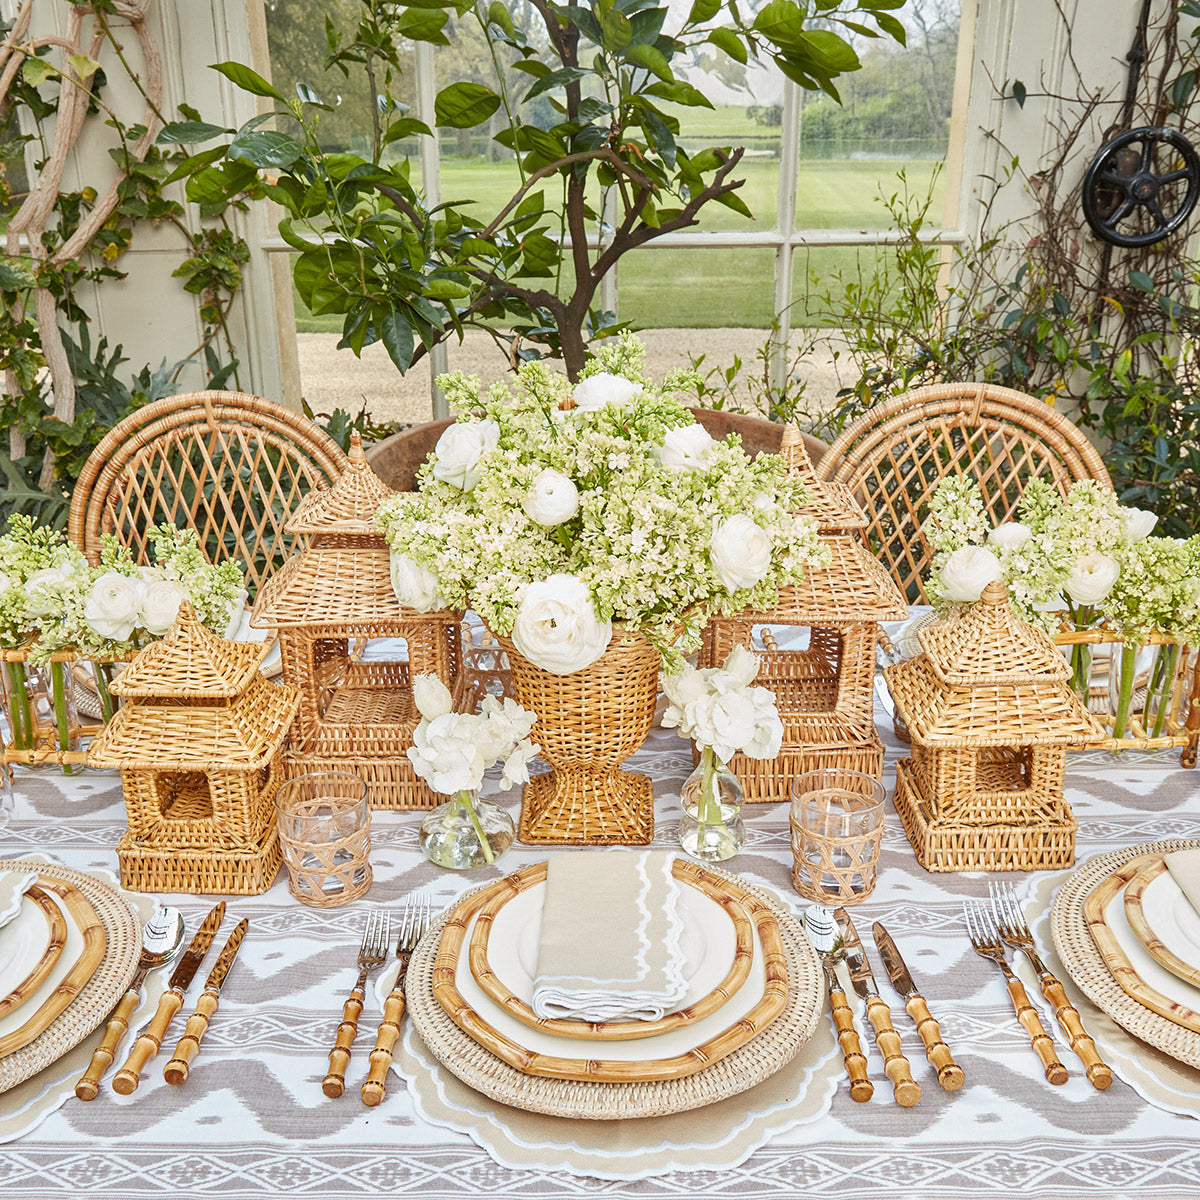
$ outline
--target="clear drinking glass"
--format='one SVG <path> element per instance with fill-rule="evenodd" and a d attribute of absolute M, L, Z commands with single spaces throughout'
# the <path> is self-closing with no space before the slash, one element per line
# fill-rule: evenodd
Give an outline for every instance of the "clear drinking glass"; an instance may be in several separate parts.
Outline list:
<path fill-rule="evenodd" d="M 792 782 L 790 820 L 793 859 L 792 882 L 797 892 L 807 899 L 830 906 L 858 904 L 874 890 L 883 829 L 885 792 L 881 783 L 872 776 L 851 769 L 825 768 L 801 774 Z"/>
<path fill-rule="evenodd" d="M 324 771 L 304 774 L 282 784 L 275 793 L 279 834 L 291 892 L 300 902 L 319 907 L 332 907 L 346 904 L 364 895 L 371 885 L 368 787 L 362 779 L 348 772 Z"/>

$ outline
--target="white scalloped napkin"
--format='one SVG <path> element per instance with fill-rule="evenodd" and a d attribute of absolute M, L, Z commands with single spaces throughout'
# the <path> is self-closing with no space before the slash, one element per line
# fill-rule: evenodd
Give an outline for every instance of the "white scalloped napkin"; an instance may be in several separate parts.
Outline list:
<path fill-rule="evenodd" d="M 16 870 L 0 871 L 0 928 L 17 916 L 21 909 L 22 897 L 29 887 L 37 883 L 38 877 L 36 872 L 27 872 Z"/>
<path fill-rule="evenodd" d="M 590 1021 L 655 1020 L 677 1007 L 687 992 L 684 955 L 680 945 L 683 924 L 679 911 L 680 884 L 672 875 L 673 854 L 662 851 L 609 850 L 559 855 L 549 859 L 532 1003 L 533 1011 L 541 1017 Z"/>
<path fill-rule="evenodd" d="M 1173 851 L 1163 857 L 1171 877 L 1190 902 L 1195 910 L 1200 914 L 1200 849 Z"/>

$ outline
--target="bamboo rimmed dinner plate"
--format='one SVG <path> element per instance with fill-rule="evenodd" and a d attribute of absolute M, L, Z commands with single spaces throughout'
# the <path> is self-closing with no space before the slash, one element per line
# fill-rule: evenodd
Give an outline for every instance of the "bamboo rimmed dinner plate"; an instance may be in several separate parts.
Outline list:
<path fill-rule="evenodd" d="M 547 863 L 532 865 L 496 883 L 475 917 L 468 955 L 471 976 L 484 992 L 520 1023 L 554 1036 L 600 1041 L 630 1041 L 655 1036 L 696 1022 L 719 1010 L 740 988 L 749 976 L 754 956 L 754 927 L 742 901 L 745 893 L 735 885 L 701 870 L 697 865 L 677 858 L 673 864 L 673 875 L 689 889 L 680 898 L 683 918 L 695 927 L 701 947 L 682 1007 L 654 1020 L 600 1022 L 538 1017 L 530 1005 L 534 972 L 523 960 L 524 941 L 535 933 L 547 876 Z M 712 918 L 726 928 L 712 930 Z M 732 933 L 732 938 L 716 936 L 726 932 Z"/>
<path fill-rule="evenodd" d="M 67 881 L 41 877 L 41 884 L 60 901 L 69 917 L 66 945 L 58 961 L 41 984 L 28 998 L 29 1013 L 18 1028 L 0 1036 L 0 1059 L 24 1047 L 41 1035 L 75 999 L 103 961 L 107 943 L 104 927 L 95 910 L 77 886 Z"/>
<path fill-rule="evenodd" d="M 1125 913 L 1130 926 L 1148 954 L 1169 971 L 1181 979 L 1200 988 L 1200 916 L 1172 877 L 1163 856 L 1147 864 L 1129 883 L 1124 892 Z"/>
<path fill-rule="evenodd" d="M 782 1011 L 788 996 L 788 973 L 776 917 L 769 907 L 748 891 L 740 898 L 756 930 L 754 959 L 748 980 L 730 1003 L 699 1021 L 646 1040 L 606 1043 L 606 1059 L 595 1058 L 595 1044 L 585 1039 L 550 1038 L 516 1021 L 478 987 L 471 975 L 468 959 L 473 920 L 498 886 L 465 898 L 450 914 L 442 933 L 431 979 L 434 996 L 457 1027 L 497 1057 L 526 1074 L 553 1079 L 584 1081 L 631 1082 L 678 1079 L 696 1073 L 753 1039 Z"/>
<path fill-rule="evenodd" d="M 0 968 L 0 1019 L 6 1017 L 33 995 L 61 957 L 67 942 L 67 925 L 59 908 L 52 897 L 42 887 L 35 885 L 26 890 L 22 913 L 4 929 L 3 940 L 6 952 L 11 948 L 12 954 Z"/>

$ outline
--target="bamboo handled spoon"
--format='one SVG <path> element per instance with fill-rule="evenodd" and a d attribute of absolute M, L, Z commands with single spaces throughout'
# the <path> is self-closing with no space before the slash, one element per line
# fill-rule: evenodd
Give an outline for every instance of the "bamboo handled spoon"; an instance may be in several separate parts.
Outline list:
<path fill-rule="evenodd" d="M 110 1016 L 104 1036 L 99 1046 L 94 1052 L 87 1070 L 75 1086 L 75 1094 L 80 1100 L 90 1101 L 96 1097 L 100 1079 L 113 1061 L 117 1047 L 128 1027 L 128 1022 L 140 999 L 142 984 L 150 971 L 166 965 L 176 956 L 183 941 L 184 925 L 182 914 L 177 909 L 159 907 L 153 914 L 143 930 L 143 945 L 134 977 L 128 989 Z"/>

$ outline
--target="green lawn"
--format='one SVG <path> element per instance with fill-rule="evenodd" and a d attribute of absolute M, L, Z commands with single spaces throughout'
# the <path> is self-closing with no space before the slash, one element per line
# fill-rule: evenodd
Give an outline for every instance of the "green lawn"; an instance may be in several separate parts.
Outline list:
<path fill-rule="evenodd" d="M 740 326 L 768 328 L 774 316 L 773 250 L 740 248 L 705 250 L 641 250 L 625 257 L 619 267 L 619 316 L 642 326 L 669 327 Z M 897 171 L 906 169 L 910 189 L 917 195 L 927 188 L 935 163 L 897 159 L 805 160 L 800 162 L 797 197 L 797 228 L 879 230 L 888 228 L 888 212 L 878 197 L 880 190 L 895 191 Z M 738 175 L 746 181 L 739 194 L 754 214 L 752 222 L 723 206 L 710 203 L 702 212 L 698 230 L 751 230 L 776 226 L 779 160 L 749 153 L 739 165 Z M 517 186 L 512 162 L 489 163 L 479 156 L 467 159 L 442 158 L 442 188 L 444 200 L 472 200 L 481 219 L 497 211 Z M 748 122 L 743 108 L 687 111 L 683 140 L 710 143 L 715 139 L 731 142 L 773 132 Z M 851 268 L 859 249 L 833 246 L 813 251 L 810 260 L 797 259 L 793 323 L 804 324 L 808 316 L 804 301 L 808 270 L 823 274 L 834 267 Z M 311 315 L 297 296 L 296 318 L 299 331 L 341 331 L 341 317 Z M 561 193 L 547 181 L 546 205 L 554 208 L 561 200 Z M 939 179 L 932 214 L 940 214 L 941 186 Z"/>

